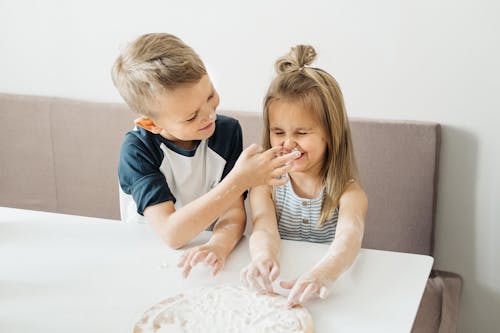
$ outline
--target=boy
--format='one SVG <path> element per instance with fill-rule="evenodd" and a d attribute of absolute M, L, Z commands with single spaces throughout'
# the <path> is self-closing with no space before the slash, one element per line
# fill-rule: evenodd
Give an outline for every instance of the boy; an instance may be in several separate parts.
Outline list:
<path fill-rule="evenodd" d="M 112 69 L 113 83 L 129 107 L 141 116 L 135 120 L 136 129 L 127 133 L 121 148 L 118 172 L 121 190 L 120 201 L 122 221 L 139 221 L 143 216 L 169 247 L 176 249 L 183 246 L 206 228 L 213 229 L 213 235 L 206 244 L 192 248 L 184 253 L 179 263 L 186 278 L 192 267 L 202 261 L 212 266 L 212 275 L 216 274 L 222 267 L 226 258 L 240 239 L 244 230 L 246 218 L 243 195 L 248 188 L 263 184 L 282 184 L 288 180 L 281 176 L 289 172 L 294 154 L 283 155 L 276 148 L 262 152 L 261 146 L 253 145 L 242 152 L 242 140 L 241 127 L 235 119 L 214 114 L 220 100 L 200 58 L 193 50 L 177 37 L 166 33 L 156 33 L 141 36 L 131 43 L 116 60 Z"/>

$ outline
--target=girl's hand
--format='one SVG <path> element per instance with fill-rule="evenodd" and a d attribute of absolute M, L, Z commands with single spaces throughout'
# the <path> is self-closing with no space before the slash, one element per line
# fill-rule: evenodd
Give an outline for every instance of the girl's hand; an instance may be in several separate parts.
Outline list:
<path fill-rule="evenodd" d="M 297 279 L 290 281 L 281 281 L 280 286 L 285 289 L 291 289 L 288 299 L 288 307 L 290 308 L 298 304 L 304 304 L 310 300 L 319 298 L 324 300 L 328 295 L 328 286 L 331 281 L 323 272 L 316 272 L 312 271 L 303 275 Z"/>
<path fill-rule="evenodd" d="M 254 290 L 260 293 L 273 293 L 272 284 L 280 274 L 280 269 L 278 261 L 270 256 L 261 256 L 252 261 L 249 265 L 242 270 L 240 276 L 240 280 L 244 286 L 249 289 Z"/>
<path fill-rule="evenodd" d="M 221 247 L 213 244 L 208 243 L 203 245 L 197 246 L 187 250 L 181 255 L 180 260 L 177 266 L 181 268 L 183 272 L 183 277 L 187 278 L 192 268 L 199 263 L 203 262 L 207 265 L 212 266 L 212 276 L 216 275 L 224 265 L 225 260 L 227 256 Z"/>

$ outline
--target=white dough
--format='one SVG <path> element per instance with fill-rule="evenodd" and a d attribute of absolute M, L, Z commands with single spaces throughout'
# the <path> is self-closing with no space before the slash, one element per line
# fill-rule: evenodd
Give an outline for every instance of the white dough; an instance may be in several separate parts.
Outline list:
<path fill-rule="evenodd" d="M 288 309 L 286 305 L 287 301 L 285 297 L 278 295 L 274 296 L 258 294 L 240 286 L 220 286 L 200 288 L 182 293 L 159 303 L 144 313 L 143 317 L 135 326 L 134 333 L 161 333 L 165 332 L 174 333 L 222 333 L 313 333 L 312 319 L 308 311 L 302 307 Z"/>

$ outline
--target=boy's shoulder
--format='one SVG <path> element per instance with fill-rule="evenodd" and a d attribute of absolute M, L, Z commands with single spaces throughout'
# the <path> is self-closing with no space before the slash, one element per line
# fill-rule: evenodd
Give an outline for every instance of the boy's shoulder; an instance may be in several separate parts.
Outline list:
<path fill-rule="evenodd" d="M 236 127 L 240 127 L 239 122 L 238 120 L 232 117 L 225 115 L 217 114 L 216 122 L 218 126 L 219 125 L 226 127 L 230 127 L 234 128 Z"/>
<path fill-rule="evenodd" d="M 157 141 L 155 137 L 156 135 L 140 127 L 136 126 L 135 128 L 126 133 L 122 144 L 129 144 L 137 146 L 147 146 L 156 145 L 156 141 Z"/>
<path fill-rule="evenodd" d="M 240 154 L 242 149 L 242 130 L 238 120 L 229 116 L 221 115 L 217 115 L 215 131 L 212 136 L 208 140 L 208 147 L 227 160 L 232 158 Z"/>
<path fill-rule="evenodd" d="M 229 116 L 223 115 L 218 114 L 216 121 L 216 129 L 211 139 L 225 138 L 232 137 L 240 135 L 241 131 L 241 127 L 238 120 Z"/>
<path fill-rule="evenodd" d="M 126 156 L 130 156 L 135 159 L 139 156 L 147 156 L 150 158 L 154 156 L 155 158 L 161 159 L 162 155 L 161 148 L 160 149 L 161 143 L 158 139 L 158 135 L 152 133 L 140 127 L 136 127 L 133 129 L 126 133 L 124 138 L 120 149 L 122 158 Z"/>

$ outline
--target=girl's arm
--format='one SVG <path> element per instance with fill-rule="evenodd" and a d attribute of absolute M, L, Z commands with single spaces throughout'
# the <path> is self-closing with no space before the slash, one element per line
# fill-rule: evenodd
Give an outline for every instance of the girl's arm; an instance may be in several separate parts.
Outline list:
<path fill-rule="evenodd" d="M 288 298 L 289 306 L 305 302 L 312 298 L 320 297 L 325 299 L 327 292 L 327 286 L 334 281 L 346 270 L 350 267 L 356 258 L 361 247 L 364 230 L 364 226 L 368 203 L 365 193 L 359 184 L 353 183 L 346 188 L 339 201 L 339 214 L 338 218 L 335 238 L 324 257 L 307 273 L 299 278 L 296 282 L 282 282 L 282 287 L 292 289 Z"/>
<path fill-rule="evenodd" d="M 272 198 L 272 186 L 263 185 L 253 188 L 250 193 L 250 202 L 253 219 L 253 231 L 250 237 L 249 244 L 251 259 L 251 263 L 241 271 L 241 281 L 247 287 L 262 292 L 272 292 L 272 282 L 276 279 L 279 274 L 279 263 L 280 241 L 275 212 L 275 207 Z"/>

